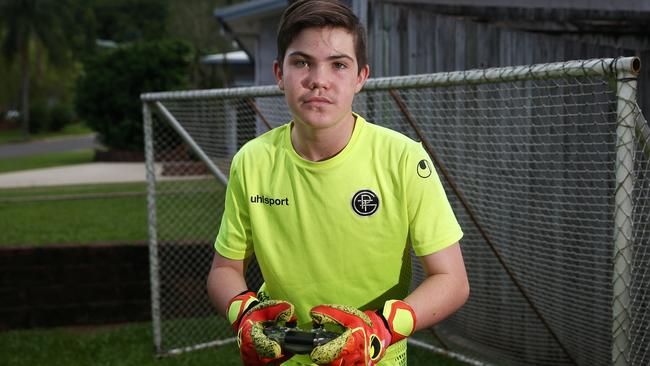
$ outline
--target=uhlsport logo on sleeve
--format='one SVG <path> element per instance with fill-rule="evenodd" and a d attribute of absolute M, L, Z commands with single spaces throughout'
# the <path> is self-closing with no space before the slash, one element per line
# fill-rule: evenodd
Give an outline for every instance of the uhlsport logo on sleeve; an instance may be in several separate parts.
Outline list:
<path fill-rule="evenodd" d="M 359 191 L 355 193 L 352 199 L 352 207 L 355 213 L 362 216 L 368 216 L 372 215 L 376 212 L 379 207 L 380 202 L 378 196 L 372 191 L 368 189 L 364 189 Z"/>
<path fill-rule="evenodd" d="M 422 178 L 428 178 L 432 173 L 431 165 L 430 164 L 427 160 L 423 159 L 422 158 L 417 165 L 417 174 Z"/>

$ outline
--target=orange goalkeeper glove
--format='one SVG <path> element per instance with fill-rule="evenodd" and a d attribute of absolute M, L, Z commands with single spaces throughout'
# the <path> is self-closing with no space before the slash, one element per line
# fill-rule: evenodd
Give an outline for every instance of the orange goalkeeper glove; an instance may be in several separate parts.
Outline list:
<path fill-rule="evenodd" d="M 355 365 L 372 366 L 378 363 L 384 355 L 387 347 L 411 335 L 414 331 L 416 323 L 415 313 L 407 303 L 397 300 L 388 300 L 381 311 L 367 311 L 363 312 L 353 307 L 342 305 L 322 305 L 312 308 L 310 312 L 314 326 L 325 326 L 329 324 L 337 324 L 344 327 L 345 331 L 338 337 L 328 343 L 315 347 L 309 356 L 315 364 L 343 366 Z"/>
<path fill-rule="evenodd" d="M 276 366 L 289 359 L 292 354 L 283 354 L 280 344 L 266 336 L 263 331 L 264 327 L 268 325 L 297 321 L 294 315 L 294 306 L 286 301 L 272 300 L 260 302 L 254 292 L 245 292 L 231 299 L 228 305 L 228 318 L 231 323 L 236 334 L 242 360 L 245 366 Z"/>

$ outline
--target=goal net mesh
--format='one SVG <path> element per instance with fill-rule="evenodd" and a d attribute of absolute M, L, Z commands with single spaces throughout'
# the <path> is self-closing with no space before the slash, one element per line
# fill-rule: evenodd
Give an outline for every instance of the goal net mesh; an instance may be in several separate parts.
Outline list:
<path fill-rule="evenodd" d="M 391 128 L 421 142 L 430 153 L 465 234 L 461 244 L 471 286 L 470 299 L 460 311 L 423 335 L 425 342 L 481 362 L 505 365 L 650 365 L 650 152 L 649 129 L 635 101 L 635 81 L 615 73 L 616 60 L 591 60 L 565 63 L 369 80 L 363 91 L 357 95 L 353 108 L 370 122 Z M 171 353 L 213 345 L 233 337 L 229 325 L 218 317 L 208 301 L 205 284 L 223 208 L 225 184 L 231 158 L 247 140 L 291 120 L 284 98 L 275 87 L 253 87 L 227 90 L 157 93 L 142 96 L 146 110 L 151 109 L 153 116 L 144 120 L 147 137 L 154 329 L 157 351 Z M 413 288 L 427 276 L 414 258 L 412 284 Z M 252 289 L 260 285 L 262 280 L 254 264 L 246 275 Z"/>

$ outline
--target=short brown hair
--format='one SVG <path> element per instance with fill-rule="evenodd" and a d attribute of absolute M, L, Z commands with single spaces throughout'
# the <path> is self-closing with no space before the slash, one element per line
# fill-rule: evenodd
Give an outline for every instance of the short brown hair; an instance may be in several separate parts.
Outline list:
<path fill-rule="evenodd" d="M 355 54 L 358 66 L 358 73 L 367 63 L 366 38 L 365 30 L 358 18 L 347 5 L 337 0 L 299 0 L 291 3 L 284 12 L 281 18 L 277 34 L 277 48 L 278 52 L 277 61 L 282 69 L 284 56 L 289 45 L 301 31 L 307 28 L 318 27 L 339 27 L 344 29 L 353 35 L 355 47 Z"/>

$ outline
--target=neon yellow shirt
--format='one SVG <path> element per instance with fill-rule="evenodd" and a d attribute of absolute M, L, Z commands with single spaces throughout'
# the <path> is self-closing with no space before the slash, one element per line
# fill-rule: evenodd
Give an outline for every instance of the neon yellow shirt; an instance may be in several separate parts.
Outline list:
<path fill-rule="evenodd" d="M 356 123 L 350 141 L 340 153 L 326 161 L 314 162 L 302 158 L 295 152 L 290 139 L 291 123 L 272 130 L 247 143 L 236 155 L 232 162 L 223 218 L 215 244 L 216 250 L 225 257 L 238 260 L 244 259 L 255 253 L 270 297 L 294 303 L 300 326 L 310 322 L 308 312 L 311 307 L 325 303 L 349 304 L 363 310 L 380 308 L 387 299 L 403 299 L 408 293 L 411 278 L 409 244 L 418 257 L 433 253 L 459 241 L 462 234 L 433 165 L 421 145 L 396 132 L 370 123 L 356 115 Z"/>

